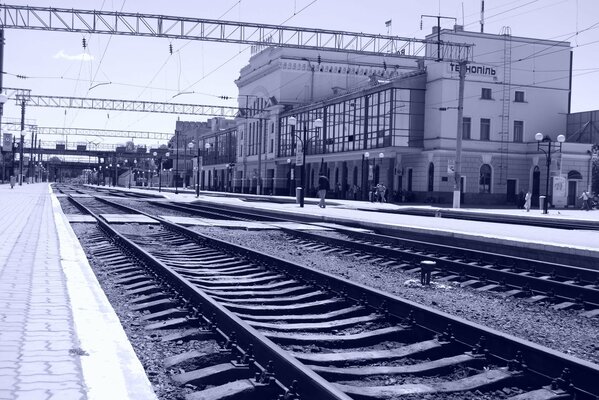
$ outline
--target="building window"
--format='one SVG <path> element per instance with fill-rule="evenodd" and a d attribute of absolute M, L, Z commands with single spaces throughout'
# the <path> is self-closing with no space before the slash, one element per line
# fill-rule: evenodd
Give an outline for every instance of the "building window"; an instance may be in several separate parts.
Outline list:
<path fill-rule="evenodd" d="M 481 99 L 490 100 L 492 99 L 492 92 L 491 88 L 482 88 L 481 95 Z"/>
<path fill-rule="evenodd" d="M 427 190 L 430 192 L 432 192 L 434 188 L 434 165 L 431 161 L 431 163 L 429 163 L 428 174 L 428 186 Z"/>
<path fill-rule="evenodd" d="M 483 164 L 480 169 L 479 190 L 480 193 L 490 193 L 491 191 L 491 175 L 492 171 L 490 165 L 486 164 Z"/>
<path fill-rule="evenodd" d="M 514 126 L 513 130 L 514 136 L 513 141 L 515 142 L 522 143 L 523 141 L 523 121 L 514 121 Z"/>
<path fill-rule="evenodd" d="M 463 123 L 462 130 L 463 128 L 462 135 L 462 139 L 467 139 L 465 140 L 471 139 L 471 118 L 469 117 L 464 117 L 463 119 Z"/>
<path fill-rule="evenodd" d="M 491 123 L 490 119 L 485 118 L 481 118 L 480 123 L 480 140 L 483 141 L 489 141 L 490 139 L 490 123 Z"/>
<path fill-rule="evenodd" d="M 524 92 L 522 91 L 515 91 L 515 96 L 514 101 L 517 102 L 525 102 Z"/>

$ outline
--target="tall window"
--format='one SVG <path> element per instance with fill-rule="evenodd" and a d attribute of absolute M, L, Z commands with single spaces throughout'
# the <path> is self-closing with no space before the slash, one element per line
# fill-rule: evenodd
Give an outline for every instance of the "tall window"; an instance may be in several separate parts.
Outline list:
<path fill-rule="evenodd" d="M 515 96 L 514 101 L 517 102 L 525 102 L 525 98 L 524 93 L 523 91 L 515 91 Z"/>
<path fill-rule="evenodd" d="M 462 130 L 463 128 L 462 135 L 462 139 L 471 139 L 471 118 L 469 117 L 464 117 L 463 120 L 463 125 Z"/>
<path fill-rule="evenodd" d="M 434 188 L 434 165 L 431 161 L 431 163 L 429 163 L 428 174 L 428 186 L 427 190 L 430 192 L 432 192 Z"/>
<path fill-rule="evenodd" d="M 492 99 L 492 92 L 491 88 L 482 88 L 481 95 L 481 99 L 490 100 Z"/>
<path fill-rule="evenodd" d="M 523 141 L 523 121 L 514 121 L 514 127 L 513 131 L 514 133 L 514 137 L 513 141 L 515 142 L 522 143 Z"/>
<path fill-rule="evenodd" d="M 481 118 L 480 123 L 480 140 L 483 141 L 489 141 L 490 139 L 490 128 L 491 120 L 486 118 Z"/>
<path fill-rule="evenodd" d="M 480 169 L 479 188 L 479 192 L 482 193 L 490 193 L 491 191 L 491 175 L 492 171 L 490 165 L 486 164 L 483 164 Z"/>

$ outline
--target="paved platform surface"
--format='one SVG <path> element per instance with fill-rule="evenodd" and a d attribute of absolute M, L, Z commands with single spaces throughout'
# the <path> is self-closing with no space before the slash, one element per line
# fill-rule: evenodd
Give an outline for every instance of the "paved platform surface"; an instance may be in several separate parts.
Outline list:
<path fill-rule="evenodd" d="M 392 227 L 407 231 L 442 234 L 447 236 L 492 242 L 534 249 L 558 251 L 562 253 L 593 257 L 599 258 L 599 231 L 577 230 L 564 230 L 532 226 L 441 218 L 411 215 L 373 212 L 377 210 L 388 211 L 419 208 L 437 210 L 447 210 L 436 206 L 422 205 L 409 205 L 386 203 L 374 203 L 362 201 L 327 199 L 327 207 L 323 209 L 318 206 L 318 199 L 306 198 L 305 208 L 301 208 L 289 197 L 273 197 L 273 201 L 269 201 L 269 196 L 262 196 L 201 192 L 199 199 L 217 204 L 226 204 L 242 207 L 259 209 L 297 215 L 308 214 L 321 216 L 324 222 L 339 223 L 361 221 L 362 228 L 373 229 L 379 226 Z M 599 210 L 584 211 L 579 209 L 551 209 L 548 214 L 543 214 L 541 209 L 524 210 L 513 208 L 478 208 L 467 206 L 460 208 L 460 212 L 519 216 L 528 218 L 599 221 Z M 179 189 L 179 195 L 163 188 L 162 195 L 171 201 L 190 202 L 198 200 L 191 190 Z M 149 189 L 135 189 L 115 188 L 119 190 L 129 190 L 144 193 Z"/>
<path fill-rule="evenodd" d="M 124 333 L 118 319 L 101 289 L 73 232 L 59 205 L 57 198 L 51 194 L 48 184 L 39 183 L 19 186 L 0 185 L 0 400 L 56 400 L 157 399 L 143 369 Z"/>

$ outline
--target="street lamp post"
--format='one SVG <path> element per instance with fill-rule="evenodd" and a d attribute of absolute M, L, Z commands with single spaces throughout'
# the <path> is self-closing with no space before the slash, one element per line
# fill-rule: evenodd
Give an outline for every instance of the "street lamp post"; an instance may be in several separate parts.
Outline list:
<path fill-rule="evenodd" d="M 211 147 L 211 144 L 209 143 L 205 143 L 204 148 L 205 148 L 205 152 L 204 159 L 207 160 L 208 160 L 208 153 Z M 208 179 L 207 186 L 208 186 L 208 190 L 211 190 L 211 183 L 210 179 Z"/>
<path fill-rule="evenodd" d="M 561 134 L 557 136 L 557 143 L 552 141 L 550 137 L 542 134 L 541 132 L 535 134 L 535 138 L 537 141 L 537 151 L 541 151 L 545 154 L 546 160 L 546 184 L 545 199 L 543 207 L 543 214 L 548 214 L 549 190 L 549 179 L 551 162 L 551 158 L 553 153 L 562 153 L 562 145 L 565 140 L 565 136 Z M 546 150 L 542 147 L 546 146 Z"/>
<path fill-rule="evenodd" d="M 7 96 L 1 93 L 0 94 L 0 128 L 1 126 L 1 120 L 3 111 L 3 107 L 6 102 L 7 102 L 8 98 Z M 5 157 L 4 153 L 1 142 L 0 144 L 0 151 L 2 151 L 2 162 L 3 160 L 2 169 L 2 183 L 4 183 L 6 171 L 4 157 Z M 0 92 L 1 90 L 1 82 L 2 78 L 0 76 Z M 2 36 L 0 40 L 3 40 L 3 33 L 2 31 Z M 0 136 L 3 139 L 1 132 L 1 128 L 0 131 Z M 1 43 L 0 43 L 1 46 L 3 44 Z"/>
<path fill-rule="evenodd" d="M 179 167 L 178 163 L 179 159 L 179 132 L 175 130 L 176 142 L 176 152 L 175 173 L 175 179 L 174 177 L 175 183 L 175 194 L 178 194 L 178 183 Z"/>
<path fill-rule="evenodd" d="M 370 154 L 369 152 L 365 152 L 362 156 L 362 199 L 364 200 L 368 200 L 368 194 L 370 190 L 368 186 L 368 183 L 370 179 L 369 174 L 370 176 L 370 164 L 369 160 Z M 365 172 L 364 165 L 364 161 L 366 164 L 366 171 L 368 172 Z"/>
<path fill-rule="evenodd" d="M 159 192 L 161 192 L 161 178 L 163 170 L 163 157 L 161 156 L 158 161 L 159 161 Z M 168 158 L 170 155 L 169 151 L 164 154 L 164 157 Z M 153 156 L 155 157 L 159 154 L 157 152 L 153 152 Z"/>
<path fill-rule="evenodd" d="M 129 174 L 128 185 L 128 189 L 132 188 L 131 187 L 131 182 L 132 166 L 130 162 L 129 164 L 129 160 L 126 159 L 124 163 L 129 165 Z"/>
<path fill-rule="evenodd" d="M 192 152 L 194 145 L 194 143 L 193 142 L 189 142 L 187 147 L 189 148 L 190 160 L 191 162 L 192 160 Z M 185 183 L 185 182 L 187 174 L 187 160 L 186 157 L 184 161 L 185 166 L 184 181 L 184 185 Z M 194 180 L 193 179 L 193 174 L 190 178 L 190 181 Z"/>
<path fill-rule="evenodd" d="M 289 168 L 289 178 L 288 182 L 289 188 L 289 192 L 290 196 L 293 196 L 293 189 L 294 185 L 292 184 L 294 181 L 294 176 L 293 169 L 291 161 L 293 161 L 289 158 L 286 160 Z"/>
<path fill-rule="evenodd" d="M 301 185 L 299 194 L 300 196 L 300 207 L 304 207 L 304 202 L 306 185 L 305 178 L 305 166 L 306 160 L 307 142 L 313 138 L 307 139 L 307 125 L 304 121 L 303 128 L 303 133 L 301 138 L 295 134 L 295 128 L 297 123 L 297 119 L 293 116 L 288 118 L 288 122 L 291 127 L 292 133 L 301 143 L 302 154 L 301 161 L 301 175 L 300 179 Z M 318 118 L 314 122 L 314 126 L 317 130 L 316 137 L 318 137 L 318 133 L 320 129 L 324 125 L 322 119 Z"/>

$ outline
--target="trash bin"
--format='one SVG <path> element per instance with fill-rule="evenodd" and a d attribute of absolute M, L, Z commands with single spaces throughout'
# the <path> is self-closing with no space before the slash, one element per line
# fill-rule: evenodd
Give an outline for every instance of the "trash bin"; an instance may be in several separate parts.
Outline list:
<path fill-rule="evenodd" d="M 301 201 L 303 193 L 303 188 L 301 187 L 296 187 L 296 204 L 301 204 Z"/>
<path fill-rule="evenodd" d="M 539 210 L 544 210 L 544 205 L 546 200 L 546 196 L 539 196 Z"/>

